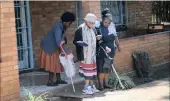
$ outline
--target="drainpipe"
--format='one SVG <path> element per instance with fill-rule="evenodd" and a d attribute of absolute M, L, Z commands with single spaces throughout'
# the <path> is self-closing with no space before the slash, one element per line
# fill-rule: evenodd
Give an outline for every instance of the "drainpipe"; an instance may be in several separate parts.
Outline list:
<path fill-rule="evenodd" d="M 34 64 L 33 53 L 32 38 L 32 37 L 31 33 L 32 35 L 31 30 L 31 26 L 30 13 L 30 8 L 29 1 L 25 1 L 27 6 L 26 9 L 27 20 L 28 28 L 28 35 L 29 39 L 30 51 L 29 50 L 30 58 L 30 68 L 33 69 L 34 68 Z"/>
<path fill-rule="evenodd" d="M 79 21 L 78 14 L 78 2 L 80 1 L 76 1 L 76 25 L 78 28 L 78 21 L 79 23 L 78 19 Z"/>

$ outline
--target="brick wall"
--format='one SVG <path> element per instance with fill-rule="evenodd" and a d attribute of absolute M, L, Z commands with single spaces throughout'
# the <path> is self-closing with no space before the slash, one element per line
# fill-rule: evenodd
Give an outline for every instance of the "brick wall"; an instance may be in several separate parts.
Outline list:
<path fill-rule="evenodd" d="M 132 53 L 135 51 L 144 51 L 148 52 L 151 60 L 151 65 L 158 64 L 164 62 L 168 62 L 170 59 L 170 50 L 169 52 L 170 46 L 170 32 L 163 32 L 161 33 L 155 34 L 143 36 L 135 37 L 126 39 L 122 39 L 121 38 L 120 43 L 122 50 L 121 52 L 117 52 L 115 58 L 115 64 L 118 71 L 122 72 L 126 72 L 132 69 L 133 65 L 132 57 Z"/>
<path fill-rule="evenodd" d="M 132 13 L 136 12 L 136 24 L 134 23 L 128 25 L 128 27 L 132 28 L 135 29 L 133 28 L 140 29 L 146 29 L 149 22 L 150 24 L 152 21 L 152 1 L 128 1 L 127 4 L 127 12 L 128 10 L 127 14 L 128 12 L 127 16 L 130 17 L 128 14 L 130 14 L 131 11 Z M 132 22 L 135 22 L 134 16 L 132 16 Z M 129 17 L 128 19 L 130 19 Z"/>
<path fill-rule="evenodd" d="M 100 1 L 95 1 L 85 0 L 87 1 L 82 1 L 83 17 L 85 17 L 87 13 L 91 13 L 95 14 L 98 18 L 101 18 L 101 12 Z"/>
<path fill-rule="evenodd" d="M 148 52 L 151 56 L 151 63 L 154 64 L 161 62 L 168 59 L 169 54 L 167 49 L 164 48 L 168 45 L 169 37 L 166 37 L 170 35 L 168 33 L 166 34 L 158 34 L 146 36 L 137 37 L 126 39 L 121 40 L 122 52 L 118 52 L 115 58 L 116 67 L 117 67 L 119 71 L 128 71 L 132 69 L 132 60 L 131 55 L 133 51 L 138 50 L 144 50 Z M 39 1 L 38 2 L 34 1 L 30 1 L 31 17 L 32 28 L 33 44 L 34 54 L 35 60 L 37 60 L 39 55 L 39 50 L 40 40 L 44 37 L 42 36 L 46 35 L 51 28 L 53 24 L 60 20 L 60 15 L 65 11 L 71 11 L 75 13 L 76 11 L 76 2 L 68 1 L 70 2 L 59 1 L 55 2 Z M 136 28 L 143 28 L 147 27 L 148 22 L 152 20 L 151 19 L 149 15 L 150 13 L 150 8 L 143 8 L 146 10 L 143 10 L 144 14 L 149 16 L 144 16 L 143 13 L 140 13 L 141 9 L 144 5 L 144 4 L 148 6 L 152 3 L 148 1 L 144 2 L 139 1 L 141 2 L 134 1 L 136 2 L 128 2 L 128 5 L 131 6 L 130 10 L 131 9 L 135 7 L 136 10 L 138 15 L 137 16 L 138 21 L 136 22 L 139 23 Z M 98 1 L 90 1 L 92 2 L 87 1 L 83 1 L 82 4 L 83 13 L 83 17 L 89 12 L 90 12 L 94 13 L 98 17 L 102 16 L 99 14 L 101 13 L 100 8 L 100 2 Z M 75 48 L 72 42 L 74 34 L 74 30 L 76 29 L 76 24 L 75 22 L 69 30 L 68 37 L 69 41 L 67 47 L 71 48 L 75 55 Z M 160 56 L 156 56 L 161 54 L 157 54 L 158 50 L 159 51 L 158 46 L 163 47 L 159 50 L 167 52 L 162 55 Z M 162 61 L 157 58 L 155 57 L 161 57 Z M 141 20 L 145 18 L 149 20 Z M 168 56 L 165 55 L 167 54 Z"/>
<path fill-rule="evenodd" d="M 40 42 L 43 37 L 49 32 L 53 25 L 60 21 L 60 17 L 65 11 L 69 11 L 75 13 L 76 13 L 76 2 L 74 1 L 30 1 L 30 7 L 32 31 L 32 35 L 33 45 L 34 55 L 36 63 L 37 65 L 37 62 L 39 55 Z M 74 32 L 76 28 L 76 22 L 75 22 L 67 32 L 68 42 L 67 46 L 75 51 L 75 49 L 72 43 L 73 37 Z"/>
<path fill-rule="evenodd" d="M 1 56 L 0 69 L 0 95 L 1 99 L 0 101 L 17 101 L 20 95 L 20 90 L 18 72 L 18 67 L 17 54 L 16 37 L 15 23 L 14 6 L 13 1 L 1 1 L 0 4 L 0 10 L 1 14 L 0 19 L 1 26 L 0 27 L 0 52 Z"/>

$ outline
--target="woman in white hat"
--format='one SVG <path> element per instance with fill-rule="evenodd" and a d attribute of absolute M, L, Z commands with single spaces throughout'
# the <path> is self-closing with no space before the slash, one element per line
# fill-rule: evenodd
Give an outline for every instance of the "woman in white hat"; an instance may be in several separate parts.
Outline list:
<path fill-rule="evenodd" d="M 95 80 L 97 75 L 96 60 L 96 35 L 94 27 L 95 22 L 97 19 L 97 18 L 94 14 L 90 13 L 88 13 L 85 18 L 84 17 L 85 22 L 79 26 L 75 33 L 74 41 L 73 42 L 75 45 L 76 46 L 77 58 L 80 64 L 79 74 L 85 78 L 85 85 L 83 90 L 83 94 L 93 94 L 99 92 L 99 89 L 98 91 L 93 83 L 93 80 Z"/>

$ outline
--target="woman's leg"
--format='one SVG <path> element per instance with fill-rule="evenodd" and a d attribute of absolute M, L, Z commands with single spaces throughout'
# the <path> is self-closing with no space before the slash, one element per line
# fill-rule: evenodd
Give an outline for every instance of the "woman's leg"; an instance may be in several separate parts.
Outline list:
<path fill-rule="evenodd" d="M 90 80 L 90 85 L 92 89 L 92 90 L 94 93 L 98 93 L 99 91 L 96 87 L 95 83 L 94 85 L 94 80 Z"/>
<path fill-rule="evenodd" d="M 56 86 L 58 85 L 54 84 L 53 80 L 54 74 L 53 72 L 49 72 L 49 77 L 48 81 L 47 86 Z"/>
<path fill-rule="evenodd" d="M 60 73 L 56 73 L 56 79 L 57 79 L 56 83 L 59 84 L 67 84 L 67 82 L 61 79 Z"/>
<path fill-rule="evenodd" d="M 90 81 L 91 80 L 85 80 L 85 86 L 88 85 L 89 87 Z"/>
<path fill-rule="evenodd" d="M 48 83 L 53 83 L 53 79 L 54 73 L 50 72 L 49 71 L 49 76 Z"/>
<path fill-rule="evenodd" d="M 85 83 L 83 91 L 83 94 L 85 94 L 89 95 L 90 93 L 90 95 L 95 93 L 91 90 L 90 82 L 91 81 L 87 79 L 86 78 Z"/>
<path fill-rule="evenodd" d="M 102 90 L 104 89 L 104 85 L 103 87 L 104 81 L 103 83 L 104 79 L 104 73 L 99 73 L 99 78 L 98 76 L 99 80 L 99 85 L 100 85 L 99 89 Z"/>
<path fill-rule="evenodd" d="M 108 81 L 109 73 L 105 73 L 104 76 L 104 87 L 107 88 L 112 88 L 108 85 Z"/>

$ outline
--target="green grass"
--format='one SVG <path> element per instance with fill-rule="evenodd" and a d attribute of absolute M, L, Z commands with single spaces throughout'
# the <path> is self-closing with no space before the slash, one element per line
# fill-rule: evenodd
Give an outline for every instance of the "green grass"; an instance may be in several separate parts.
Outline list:
<path fill-rule="evenodd" d="M 34 96 L 34 95 L 24 88 L 24 92 L 25 92 L 27 96 L 27 100 L 25 101 L 45 101 L 50 98 L 47 98 L 49 93 L 50 94 L 52 95 L 52 93 L 46 92 L 38 96 Z"/>

